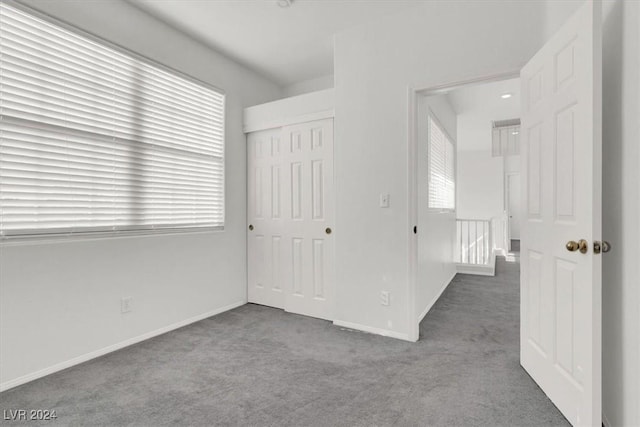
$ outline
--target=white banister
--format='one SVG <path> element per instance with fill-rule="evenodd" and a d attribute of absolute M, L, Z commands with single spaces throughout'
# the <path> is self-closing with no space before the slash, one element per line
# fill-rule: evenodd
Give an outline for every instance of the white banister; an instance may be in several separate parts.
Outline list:
<path fill-rule="evenodd" d="M 490 263 L 492 258 L 494 247 L 493 241 L 492 220 L 476 219 L 456 219 L 457 239 L 456 262 L 463 264 L 486 265 Z"/>

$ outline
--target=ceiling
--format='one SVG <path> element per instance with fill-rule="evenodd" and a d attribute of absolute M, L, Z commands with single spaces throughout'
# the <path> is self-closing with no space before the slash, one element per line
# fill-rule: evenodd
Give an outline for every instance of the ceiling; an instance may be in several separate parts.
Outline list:
<path fill-rule="evenodd" d="M 294 0 L 290 7 L 278 7 L 278 0 L 127 0 L 132 4 L 233 59 L 257 71 L 280 85 L 284 86 L 333 74 L 333 35 L 343 30 L 378 20 L 383 17 L 420 4 L 423 0 Z"/>
<path fill-rule="evenodd" d="M 520 116 L 520 78 L 514 78 L 512 79 L 486 83 L 480 83 L 461 87 L 448 92 L 449 101 L 457 114 L 476 114 L 485 117 L 489 117 L 493 120 L 498 120 L 516 118 Z M 512 95 L 509 99 L 504 99 L 500 96 L 508 93 Z"/>
<path fill-rule="evenodd" d="M 483 150 L 490 149 L 491 143 L 491 121 L 520 118 L 521 113 L 520 100 L 520 78 L 515 78 L 508 80 L 464 86 L 449 92 L 447 96 L 452 107 L 458 115 L 458 132 L 457 147 L 459 151 L 472 150 Z M 510 98 L 504 99 L 500 96 L 504 94 L 511 94 Z"/>

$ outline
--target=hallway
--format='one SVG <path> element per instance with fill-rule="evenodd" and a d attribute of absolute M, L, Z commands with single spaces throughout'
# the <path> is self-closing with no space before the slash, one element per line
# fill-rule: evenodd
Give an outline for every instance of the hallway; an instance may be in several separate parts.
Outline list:
<path fill-rule="evenodd" d="M 325 321 L 285 313 L 280 310 L 254 305 L 247 305 L 0 394 L 0 409 L 46 408 L 57 410 L 56 425 L 155 425 L 390 426 L 463 426 L 568 425 L 565 419 L 519 365 L 518 264 L 498 257 L 497 277 L 458 275 L 422 323 L 420 341 L 415 344 L 339 328 Z"/>

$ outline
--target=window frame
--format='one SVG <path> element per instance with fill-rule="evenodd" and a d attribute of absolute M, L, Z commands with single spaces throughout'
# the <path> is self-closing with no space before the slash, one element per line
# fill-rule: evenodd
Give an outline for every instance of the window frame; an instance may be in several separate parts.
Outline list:
<path fill-rule="evenodd" d="M 0 235 L 0 245 L 11 243 L 41 241 L 76 240 L 85 240 L 117 238 L 137 236 L 164 235 L 211 232 L 224 232 L 226 224 L 226 176 L 227 166 L 226 162 L 227 134 L 227 95 L 224 90 L 214 85 L 120 45 L 88 31 L 41 11 L 13 0 L 9 0 L 4 3 L 11 7 L 84 38 L 137 60 L 148 65 L 217 93 L 222 97 L 222 123 L 221 127 L 222 139 L 222 154 L 221 163 L 223 171 L 222 178 L 222 225 L 216 226 L 180 226 L 172 227 L 171 224 L 154 227 L 144 228 L 134 226 L 108 230 L 103 228 L 87 227 L 82 231 L 56 231 L 52 229 L 33 230 L 33 233 L 24 233 Z"/>
<path fill-rule="evenodd" d="M 433 213 L 456 213 L 457 205 L 457 141 L 453 138 L 451 136 L 431 107 L 427 107 L 427 137 L 426 146 L 427 168 L 427 190 L 426 194 L 427 200 L 427 210 Z M 449 208 L 431 207 L 430 187 L 431 167 L 431 132 L 432 120 L 437 126 L 451 144 L 454 153 L 453 160 L 453 177 L 454 181 L 453 203 L 453 207 Z"/>

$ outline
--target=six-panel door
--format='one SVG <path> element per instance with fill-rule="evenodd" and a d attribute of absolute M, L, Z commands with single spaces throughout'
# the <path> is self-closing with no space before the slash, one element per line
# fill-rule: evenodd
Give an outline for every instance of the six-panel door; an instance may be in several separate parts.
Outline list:
<path fill-rule="evenodd" d="M 521 151 L 524 212 L 522 225 L 521 280 L 521 364 L 573 425 L 601 425 L 601 256 L 593 251 L 594 239 L 601 239 L 601 111 L 600 3 L 588 1 L 532 59 L 521 72 L 523 104 L 521 138 L 523 145 Z M 582 240 L 588 241 L 585 252 L 577 251 L 569 242 Z"/>
<path fill-rule="evenodd" d="M 333 119 L 326 119 L 286 127 L 277 130 L 258 132 L 249 135 L 249 192 L 249 223 L 254 229 L 248 231 L 249 287 L 249 301 L 261 304 L 282 308 L 290 312 L 331 320 L 333 316 L 334 291 L 333 250 Z"/>

